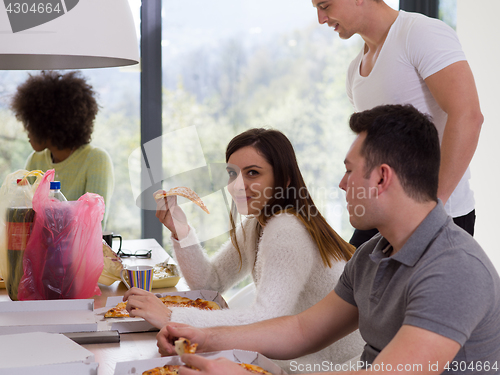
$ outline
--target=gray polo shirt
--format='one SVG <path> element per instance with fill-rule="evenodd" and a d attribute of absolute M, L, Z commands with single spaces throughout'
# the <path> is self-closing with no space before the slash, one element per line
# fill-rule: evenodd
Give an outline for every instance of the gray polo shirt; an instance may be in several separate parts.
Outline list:
<path fill-rule="evenodd" d="M 454 224 L 440 201 L 420 225 L 398 253 L 389 258 L 390 243 L 379 234 L 357 249 L 353 257 L 347 264 L 335 291 L 342 299 L 359 308 L 359 331 L 367 343 L 361 359 L 371 364 L 379 353 L 394 337 L 402 325 L 412 325 L 437 333 L 456 341 L 462 346 L 454 360 L 457 364 L 449 363 L 450 373 L 463 374 L 500 374 L 500 278 L 492 263 L 476 241 L 470 235 Z"/>

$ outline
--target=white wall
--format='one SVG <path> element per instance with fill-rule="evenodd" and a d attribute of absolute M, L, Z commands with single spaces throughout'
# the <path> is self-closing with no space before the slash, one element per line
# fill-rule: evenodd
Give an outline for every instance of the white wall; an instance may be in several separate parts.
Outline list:
<path fill-rule="evenodd" d="M 500 0 L 457 0 L 457 31 L 468 60 L 474 74 L 478 90 L 483 114 L 485 118 L 478 147 L 471 165 L 472 174 L 471 185 L 475 193 L 477 218 L 475 232 L 475 237 L 489 255 L 500 272 L 500 265 L 500 146 L 500 52 L 497 33 L 498 17 L 500 13 Z"/>

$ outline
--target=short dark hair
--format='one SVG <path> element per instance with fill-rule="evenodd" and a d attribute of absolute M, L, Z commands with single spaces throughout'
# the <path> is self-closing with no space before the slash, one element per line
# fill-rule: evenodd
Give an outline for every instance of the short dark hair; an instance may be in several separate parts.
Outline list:
<path fill-rule="evenodd" d="M 420 112 L 411 105 L 382 105 L 369 110 L 355 113 L 351 116 L 349 124 L 351 129 L 358 134 L 365 132 L 366 136 L 360 152 L 365 159 L 365 177 L 368 178 L 374 168 L 385 163 L 394 169 L 403 188 L 407 195 L 420 202 L 437 201 L 437 194 L 440 160 L 440 147 L 438 133 L 430 117 Z"/>
<path fill-rule="evenodd" d="M 63 74 L 53 71 L 43 71 L 37 75 L 29 75 L 28 79 L 18 87 L 11 103 L 11 107 L 17 119 L 21 121 L 26 131 L 32 134 L 38 142 L 49 140 L 57 149 L 75 148 L 90 143 L 93 130 L 94 120 L 98 111 L 98 106 L 92 86 L 76 71 Z"/>

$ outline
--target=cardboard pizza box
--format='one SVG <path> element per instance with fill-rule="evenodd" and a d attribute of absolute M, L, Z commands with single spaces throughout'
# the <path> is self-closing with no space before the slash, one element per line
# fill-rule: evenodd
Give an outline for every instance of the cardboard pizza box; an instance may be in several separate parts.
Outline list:
<path fill-rule="evenodd" d="M 224 351 L 206 353 L 199 353 L 199 355 L 210 359 L 225 358 L 237 363 L 246 363 L 256 365 L 261 367 L 265 370 L 270 372 L 274 375 L 288 375 L 283 369 L 266 357 L 259 353 L 250 351 L 238 350 L 226 350 Z M 181 365 L 183 364 L 179 356 L 174 356 L 170 357 L 166 357 L 135 361 L 119 362 L 116 365 L 114 375 L 139 375 L 143 372 L 153 368 L 163 366 L 167 364 L 176 365 Z"/>
<path fill-rule="evenodd" d="M 0 375 L 25 374 L 56 375 L 97 375 L 98 366 L 92 353 L 61 334 L 42 332 L 31 332 L 9 335 L 2 335 L 0 342 Z"/>
<path fill-rule="evenodd" d="M 51 300 L 29 301 L 4 301 L 0 302 L 0 335 L 28 332 L 51 332 L 55 333 L 76 332 L 88 332 L 97 330 L 97 323 L 93 307 L 94 301 L 91 299 L 75 300 Z"/>
<path fill-rule="evenodd" d="M 139 318 L 125 317 L 127 318 L 104 318 L 104 313 L 124 300 L 122 296 L 115 296 L 113 297 L 108 297 L 104 308 L 98 309 L 95 310 L 96 318 L 99 326 L 99 330 L 115 330 L 121 333 L 158 331 L 158 329 L 143 319 Z M 196 291 L 174 292 L 163 293 L 155 294 L 159 297 L 163 297 L 169 295 L 181 296 L 193 299 L 200 298 L 207 300 L 216 302 L 221 308 L 228 308 L 228 305 L 220 293 L 216 291 L 204 290 L 194 290 Z"/>

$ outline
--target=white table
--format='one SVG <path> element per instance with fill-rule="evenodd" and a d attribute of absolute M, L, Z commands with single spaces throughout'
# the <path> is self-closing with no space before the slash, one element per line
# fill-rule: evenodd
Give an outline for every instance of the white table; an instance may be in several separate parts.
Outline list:
<path fill-rule="evenodd" d="M 145 332 L 143 333 L 124 333 L 120 334 L 120 343 L 106 344 L 90 344 L 82 346 L 94 353 L 95 360 L 99 363 L 98 375 L 110 375 L 114 374 L 115 364 L 118 362 L 160 357 L 156 343 L 156 332 Z M 149 259 L 130 257 L 131 258 L 122 258 L 124 265 L 153 265 L 171 259 L 167 252 L 153 239 L 141 239 L 137 240 L 124 240 L 121 248 L 133 251 L 141 249 L 152 249 L 152 257 Z M 109 286 L 101 286 L 102 295 L 98 297 L 94 297 L 96 308 L 105 306 L 107 296 L 114 296 L 123 295 L 127 289 L 122 282 L 116 282 Z M 185 291 L 190 290 L 182 277 L 178 284 L 174 288 L 154 289 L 154 292 L 159 293 L 177 291 Z M 117 248 L 117 244 L 113 243 L 113 248 Z"/>
<path fill-rule="evenodd" d="M 96 360 L 99 364 L 98 375 L 113 375 L 116 362 L 155 358 L 160 356 L 156 344 L 156 332 L 145 332 L 143 333 L 122 333 L 120 336 L 120 343 L 92 344 L 81 345 L 94 354 Z M 152 265 L 166 261 L 171 259 L 167 252 L 153 239 L 140 239 L 136 240 L 124 240 L 121 248 L 133 251 L 141 249 L 152 249 L 152 256 L 150 259 L 131 257 L 122 259 L 124 265 Z M 117 281 L 109 286 L 99 285 L 102 293 L 101 296 L 94 296 L 94 308 L 105 307 L 107 297 L 112 296 L 120 296 L 124 294 L 127 289 L 123 283 Z M 190 290 L 182 277 L 178 284 L 173 288 L 154 289 L 154 292 L 160 293 L 178 291 L 185 291 Z M 5 289 L 0 289 L 0 301 L 11 301 Z M 116 249 L 118 244 L 113 243 L 113 248 Z"/>

